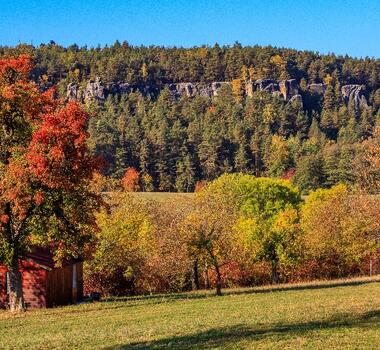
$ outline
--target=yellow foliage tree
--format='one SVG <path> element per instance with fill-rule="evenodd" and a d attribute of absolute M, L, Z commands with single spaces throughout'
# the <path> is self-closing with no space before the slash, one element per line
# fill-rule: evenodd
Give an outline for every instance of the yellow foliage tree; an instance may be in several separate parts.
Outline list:
<path fill-rule="evenodd" d="M 321 261 L 335 261 L 335 264 L 339 264 L 343 267 L 355 263 L 362 261 L 364 258 L 373 256 L 378 248 L 378 242 L 380 231 L 380 202 L 378 198 L 357 193 L 350 193 L 348 188 L 344 185 L 338 185 L 328 189 L 319 189 L 309 194 L 302 209 L 302 227 L 305 233 L 305 244 L 309 257 Z"/>

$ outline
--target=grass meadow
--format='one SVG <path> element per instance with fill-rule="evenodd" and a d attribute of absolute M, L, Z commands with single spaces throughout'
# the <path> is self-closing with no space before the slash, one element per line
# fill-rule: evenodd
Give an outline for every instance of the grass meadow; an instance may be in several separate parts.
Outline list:
<path fill-rule="evenodd" d="M 380 349 L 380 277 L 339 281 L 317 282 L 282 286 L 274 288 L 270 286 L 254 288 L 224 290 L 224 296 L 215 297 L 211 291 L 205 291 L 176 294 L 135 297 L 43 310 L 31 310 L 19 315 L 12 315 L 5 311 L 0 311 L 0 349 L 180 349 L 185 350 L 210 349 Z"/>

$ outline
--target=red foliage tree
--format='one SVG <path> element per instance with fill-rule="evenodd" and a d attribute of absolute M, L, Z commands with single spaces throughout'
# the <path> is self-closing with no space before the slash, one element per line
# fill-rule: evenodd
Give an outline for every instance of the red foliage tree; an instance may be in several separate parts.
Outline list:
<path fill-rule="evenodd" d="M 133 167 L 129 167 L 126 171 L 124 176 L 122 180 L 122 185 L 125 191 L 131 192 L 135 192 L 139 190 L 139 185 L 140 175 L 138 171 L 134 168 Z"/>
<path fill-rule="evenodd" d="M 19 270 L 19 262 L 34 244 L 52 246 L 58 263 L 67 255 L 78 255 L 91 239 L 93 231 L 96 227 L 94 213 L 101 203 L 100 197 L 91 191 L 89 186 L 96 163 L 90 156 L 86 144 L 87 135 L 86 128 L 88 116 L 77 103 L 72 102 L 67 105 L 53 98 L 54 91 L 40 92 L 38 88 L 28 77 L 32 64 L 27 55 L 16 58 L 0 60 L 0 261 L 8 267 L 10 278 L 10 309 L 16 311 L 24 308 L 21 278 Z"/>

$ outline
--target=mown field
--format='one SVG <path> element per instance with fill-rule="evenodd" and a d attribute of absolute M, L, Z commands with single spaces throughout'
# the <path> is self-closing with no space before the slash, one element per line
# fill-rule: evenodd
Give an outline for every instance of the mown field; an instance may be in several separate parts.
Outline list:
<path fill-rule="evenodd" d="M 144 199 L 150 201 L 162 202 L 166 202 L 184 200 L 190 200 L 193 196 L 194 198 L 194 193 L 172 192 L 131 192 L 132 195 L 136 195 L 139 198 Z"/>
<path fill-rule="evenodd" d="M 361 279 L 293 285 L 285 285 L 280 288 L 263 287 L 250 289 L 225 290 L 224 297 L 215 297 L 209 292 L 203 292 L 130 298 L 125 300 L 107 301 L 53 309 L 28 311 L 20 316 L 13 316 L 4 311 L 0 311 L 0 349 L 208 349 L 380 349 L 380 277 L 371 279 Z"/>

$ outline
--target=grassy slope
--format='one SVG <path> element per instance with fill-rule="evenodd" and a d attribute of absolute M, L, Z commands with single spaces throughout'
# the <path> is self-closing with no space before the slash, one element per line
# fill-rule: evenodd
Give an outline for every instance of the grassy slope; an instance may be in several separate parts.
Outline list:
<path fill-rule="evenodd" d="M 177 201 L 180 200 L 185 199 L 183 200 L 189 199 L 194 196 L 194 193 L 186 193 L 164 192 L 132 192 L 130 193 L 136 195 L 139 197 L 146 200 L 153 200 L 159 202 Z"/>
<path fill-rule="evenodd" d="M 370 349 L 380 349 L 380 278 L 374 283 L 368 283 L 368 279 L 349 280 L 346 285 L 340 282 L 335 285 L 331 283 L 291 285 L 275 290 L 267 287 L 251 289 L 228 290 L 223 297 L 215 297 L 206 292 L 136 298 L 125 301 L 112 301 L 45 310 L 29 311 L 20 316 L 12 316 L 4 311 L 0 312 L 0 348 L 51 349 L 195 349 Z"/>

